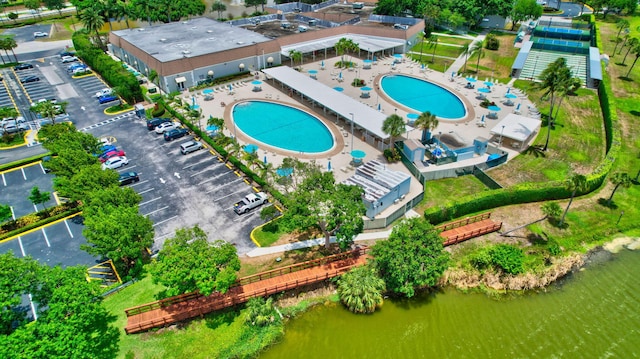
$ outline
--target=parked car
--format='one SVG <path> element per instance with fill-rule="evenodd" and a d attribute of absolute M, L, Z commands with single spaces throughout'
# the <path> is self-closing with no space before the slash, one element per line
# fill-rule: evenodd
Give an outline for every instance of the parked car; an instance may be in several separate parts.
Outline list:
<path fill-rule="evenodd" d="M 34 38 L 48 37 L 50 35 L 46 32 L 41 32 L 37 31 L 39 32 L 34 32 L 33 34 Z"/>
<path fill-rule="evenodd" d="M 59 55 L 62 59 L 62 57 L 75 56 L 75 52 L 64 51 L 60 53 L 59 54 Z"/>
<path fill-rule="evenodd" d="M 117 150 L 116 146 L 115 146 L 111 144 L 107 145 L 104 145 L 99 148 L 99 154 L 95 156 L 99 156 L 108 152 L 114 151 L 118 151 Z"/>
<path fill-rule="evenodd" d="M 105 95 L 98 98 L 99 104 L 103 104 L 116 101 L 117 100 L 119 100 L 119 98 L 115 96 L 109 95 Z"/>
<path fill-rule="evenodd" d="M 99 98 L 106 95 L 111 95 L 112 93 L 112 89 L 108 88 L 105 88 L 101 90 L 97 92 L 96 91 L 95 97 L 98 98 Z"/>
<path fill-rule="evenodd" d="M 120 186 L 121 186 L 133 183 L 139 181 L 139 177 L 137 173 L 135 172 L 125 172 L 120 174 L 119 178 Z"/>
<path fill-rule="evenodd" d="M 104 162 L 101 166 L 103 170 L 108 169 L 117 169 L 126 165 L 129 163 L 128 159 L 125 157 L 116 156 L 111 158 Z"/>
<path fill-rule="evenodd" d="M 33 67 L 33 65 L 26 63 L 22 63 L 17 65 L 14 67 L 14 70 L 19 70 L 32 69 Z"/>
<path fill-rule="evenodd" d="M 183 155 L 196 151 L 203 148 L 203 146 L 201 142 L 195 141 L 191 140 L 193 141 L 188 141 L 181 144 L 180 146 L 180 150 Z"/>
<path fill-rule="evenodd" d="M 158 134 L 162 134 L 169 130 L 177 129 L 179 126 L 180 125 L 174 122 L 166 122 L 159 125 L 155 128 L 155 132 Z"/>
<path fill-rule="evenodd" d="M 88 66 L 84 64 L 80 63 L 75 63 L 73 64 L 68 66 L 67 69 L 68 72 L 73 72 L 79 69 L 83 69 L 84 70 L 88 69 Z"/>
<path fill-rule="evenodd" d="M 234 204 L 234 211 L 238 214 L 243 214 L 268 202 L 268 199 L 266 194 L 262 192 L 254 193 L 250 194 L 245 197 L 240 201 Z"/>
<path fill-rule="evenodd" d="M 34 107 L 41 103 L 50 102 L 53 104 L 57 104 L 57 99 L 53 98 L 49 99 L 40 99 L 36 101 L 31 103 L 31 107 Z"/>
<path fill-rule="evenodd" d="M 20 82 L 24 84 L 25 83 L 27 83 L 36 82 L 40 80 L 38 76 L 32 75 L 28 75 L 30 76 L 26 76 L 20 79 Z"/>
<path fill-rule="evenodd" d="M 179 128 L 181 129 L 175 129 L 168 131 L 164 133 L 164 137 L 165 141 L 169 141 L 185 136 L 188 132 L 188 130 L 183 128 Z"/>
<path fill-rule="evenodd" d="M 169 122 L 172 120 L 168 118 L 152 118 L 154 119 L 147 120 L 146 125 L 147 123 L 147 128 L 149 131 L 153 130 L 159 125 L 163 123 Z"/>
<path fill-rule="evenodd" d="M 78 61 L 78 58 L 75 56 L 65 56 L 61 58 L 62 63 L 67 63 L 74 62 Z"/>
<path fill-rule="evenodd" d="M 99 158 L 100 162 L 104 163 L 105 162 L 109 159 L 116 156 L 123 157 L 127 156 L 126 155 L 126 153 L 122 150 L 112 150 L 114 151 L 110 151 L 106 152 L 99 156 Z"/>

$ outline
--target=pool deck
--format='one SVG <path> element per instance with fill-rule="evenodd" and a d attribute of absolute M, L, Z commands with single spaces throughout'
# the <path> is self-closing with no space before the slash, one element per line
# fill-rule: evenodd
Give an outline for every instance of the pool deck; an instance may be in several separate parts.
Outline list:
<path fill-rule="evenodd" d="M 498 139 L 490 134 L 491 129 L 508 114 L 513 112 L 519 103 L 522 116 L 528 116 L 528 107 L 533 106 L 526 96 L 515 89 L 510 91 L 519 97 L 513 100 L 514 106 L 503 105 L 508 86 L 501 83 L 494 85 L 491 93 L 486 94 L 486 98 L 494 102 L 501 108 L 496 119 L 487 118 L 488 110 L 479 106 L 481 101 L 477 97 L 477 89 L 483 86 L 484 79 L 480 79 L 475 83 L 476 89 L 465 89 L 466 79 L 460 77 L 452 78 L 450 73 L 445 74 L 427 69 L 423 70 L 419 65 L 407 60 L 392 67 L 392 58 L 388 57 L 379 61 L 369 69 L 342 69 L 342 82 L 338 77 L 339 69 L 332 66 L 341 59 L 335 57 L 323 60 L 327 68 L 321 69 L 321 60 L 302 64 L 302 72 L 317 70 L 316 79 L 332 88 L 338 86 L 344 89 L 343 93 L 373 108 L 380 106 L 381 112 L 388 115 L 396 113 L 407 120 L 407 114 L 415 112 L 394 102 L 380 90 L 379 81 L 384 74 L 394 73 L 404 74 L 428 80 L 448 89 L 458 96 L 467 107 L 468 115 L 465 119 L 455 121 L 441 120 L 433 135 L 452 138 L 465 145 L 457 147 L 471 146 L 475 138 L 484 137 L 497 146 Z M 203 110 L 204 123 L 209 116 L 225 118 L 225 133 L 232 137 L 234 133 L 234 126 L 231 117 L 233 104 L 245 100 L 254 100 L 271 101 L 297 107 L 315 115 L 327 125 L 336 139 L 336 147 L 327 153 L 312 155 L 288 152 L 258 144 L 258 155 L 262 160 L 263 156 L 277 168 L 285 157 L 296 157 L 308 161 L 313 160 L 327 170 L 330 162 L 338 183 L 355 174 L 355 170 L 351 165 L 350 147 L 353 140 L 353 149 L 361 150 L 366 153 L 365 161 L 376 159 L 382 163 L 386 163 L 380 149 L 362 141 L 360 132 L 356 130 L 352 141 L 350 122 L 338 121 L 324 116 L 322 110 L 297 96 L 291 96 L 260 73 L 261 91 L 255 91 L 250 79 L 241 86 L 234 86 L 232 94 L 227 90 L 220 92 L 215 92 L 213 100 L 205 101 L 201 90 L 183 94 L 185 99 L 191 101 L 191 96 L 195 95 L 197 103 Z M 487 154 L 467 160 L 439 166 L 433 165 L 420 169 L 425 172 L 459 167 L 486 162 Z M 387 209 L 393 211 L 422 191 L 421 185 L 412 177 L 411 191 L 405 200 Z M 361 97 L 362 91 L 358 88 L 350 85 L 355 77 L 363 78 L 372 90 L 368 98 Z M 514 158 L 521 150 L 526 148 L 528 144 L 523 144 L 520 149 L 501 147 L 504 151 L 509 153 L 509 159 Z M 408 127 L 409 131 L 401 138 L 420 139 L 421 131 Z M 400 162 L 388 165 L 389 169 L 409 173 L 403 164 Z M 249 139 L 236 129 L 237 138 L 244 144 L 257 142 Z M 477 125 L 485 114 L 485 127 Z M 353 59 L 361 64 L 362 59 Z"/>

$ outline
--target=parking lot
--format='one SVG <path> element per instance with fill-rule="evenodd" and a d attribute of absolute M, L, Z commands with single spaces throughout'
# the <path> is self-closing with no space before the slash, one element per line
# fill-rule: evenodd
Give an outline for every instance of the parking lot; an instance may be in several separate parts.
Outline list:
<path fill-rule="evenodd" d="M 15 218 L 17 218 L 43 209 L 42 205 L 38 205 L 37 210 L 28 198 L 33 187 L 37 186 L 41 192 L 53 192 L 52 175 L 46 173 L 40 163 L 36 163 L 28 166 L 0 173 L 1 180 L 0 187 L 0 204 L 7 204 L 11 206 Z M 52 194 L 51 200 L 45 203 L 45 206 L 49 207 L 57 205 Z"/>
<path fill-rule="evenodd" d="M 187 155 L 181 155 L 179 148 L 180 144 L 190 140 L 190 136 L 167 142 L 162 136 L 147 130 L 145 122 L 133 117 L 89 130 L 96 137 L 112 136 L 117 139 L 116 144 L 127 153 L 129 164 L 117 170 L 121 172 L 134 171 L 140 175 L 140 181 L 130 186 L 144 198 L 140 204 L 140 212 L 148 217 L 154 222 L 155 236 L 154 250 L 160 249 L 165 240 L 173 236 L 176 229 L 198 225 L 208 234 L 210 239 L 222 239 L 235 245 L 239 253 L 244 253 L 256 247 L 250 239 L 250 232 L 256 226 L 263 223 L 259 216 L 260 208 L 240 216 L 233 211 L 233 204 L 254 191 L 250 185 L 206 149 L 199 150 Z"/>

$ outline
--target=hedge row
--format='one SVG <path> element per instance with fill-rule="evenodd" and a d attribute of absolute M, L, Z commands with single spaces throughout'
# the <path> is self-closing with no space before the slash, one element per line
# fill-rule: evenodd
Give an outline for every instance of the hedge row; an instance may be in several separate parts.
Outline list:
<path fill-rule="evenodd" d="M 42 158 L 52 155 L 50 154 L 52 153 L 48 152 L 47 153 L 30 157 L 13 162 L 1 165 L 0 166 L 0 172 L 5 171 L 27 165 L 42 160 Z"/>
<path fill-rule="evenodd" d="M 100 74 L 105 81 L 113 88 L 117 88 L 117 94 L 130 104 L 139 102 L 143 100 L 142 90 L 137 78 L 123 67 L 121 62 L 116 61 L 110 56 L 92 42 L 88 34 L 85 30 L 75 31 L 72 37 L 73 44 L 78 56 L 90 67 L 96 72 Z"/>
<path fill-rule="evenodd" d="M 66 206 L 71 208 L 54 216 L 45 218 L 41 220 L 20 228 L 11 231 L 0 235 L 0 241 L 21 234 L 30 230 L 44 226 L 48 224 L 77 213 L 81 212 L 81 208 L 77 205 L 63 204 L 59 206 Z M 44 211 L 36 213 L 39 214 Z M 48 210 L 53 210 L 52 208 Z"/>
<path fill-rule="evenodd" d="M 188 121 L 179 113 L 165 103 L 163 98 L 158 103 L 165 107 L 166 111 L 169 111 L 173 116 L 177 118 L 187 127 L 215 150 L 221 157 L 228 157 L 228 152 L 217 144 L 205 133 L 204 133 L 197 127 L 189 121 Z M 233 156 L 229 156 L 228 161 L 258 185 L 263 188 L 268 187 L 268 183 L 241 162 L 240 160 Z M 271 187 L 270 188 L 269 193 L 278 201 L 281 203 L 285 203 L 285 198 L 283 194 Z"/>
<path fill-rule="evenodd" d="M 568 198 L 571 194 L 566 188 L 562 180 L 542 183 L 524 183 L 512 187 L 478 193 L 447 202 L 439 206 L 432 207 L 426 210 L 424 214 L 425 218 L 433 224 L 437 224 L 477 212 L 483 211 L 502 206 Z M 612 99 L 610 78 L 603 68 L 603 79 L 598 89 L 598 94 L 604 123 L 606 139 L 606 155 L 595 170 L 587 176 L 587 190 L 577 195 L 587 194 L 600 188 L 612 169 L 621 147 L 621 137 L 615 104 L 610 99 Z M 602 49 L 601 38 L 596 27 L 598 47 Z M 595 28 L 595 22 L 593 15 L 590 20 Z"/>

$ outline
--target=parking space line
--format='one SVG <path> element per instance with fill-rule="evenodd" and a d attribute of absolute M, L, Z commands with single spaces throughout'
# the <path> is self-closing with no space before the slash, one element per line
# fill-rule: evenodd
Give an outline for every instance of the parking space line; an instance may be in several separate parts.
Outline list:
<path fill-rule="evenodd" d="M 44 228 L 41 228 L 41 230 L 44 236 L 45 241 L 48 247 L 51 247 L 50 243 L 48 239 L 48 237 Z"/>
<path fill-rule="evenodd" d="M 12 206 L 10 206 L 11 214 L 13 220 L 14 220 L 16 219 L 14 211 Z"/>
<path fill-rule="evenodd" d="M 35 306 L 32 299 L 32 296 L 29 292 L 28 296 L 32 313 L 33 313 L 34 320 L 37 320 L 37 314 Z"/>
<path fill-rule="evenodd" d="M 53 194 L 53 196 L 55 200 L 57 205 L 60 205 L 61 203 L 60 199 L 59 198 L 58 193 L 54 191 Z"/>
<path fill-rule="evenodd" d="M 163 197 L 158 197 L 154 198 L 150 200 L 143 202 L 139 203 L 138 207 L 139 206 L 140 206 L 148 204 L 158 200 L 162 198 Z"/>
<path fill-rule="evenodd" d="M 25 171 L 24 173 L 24 168 L 19 169 L 21 170 L 23 177 L 26 182 L 27 179 Z"/>
<path fill-rule="evenodd" d="M 214 198 L 214 202 L 216 202 L 218 201 L 226 198 L 241 192 L 246 191 L 247 190 L 243 188 L 243 189 L 238 190 L 228 194 L 222 197 L 215 199 Z"/>
<path fill-rule="evenodd" d="M 144 191 L 139 192 L 137 193 L 141 195 L 143 194 L 154 190 L 154 188 L 149 188 L 151 189 L 148 189 Z"/>
<path fill-rule="evenodd" d="M 157 213 L 166 209 L 170 207 L 168 206 L 164 206 L 166 207 L 163 207 L 143 215 L 148 217 L 149 216 L 153 214 Z"/>
<path fill-rule="evenodd" d="M 34 204 L 33 204 L 35 212 L 38 212 L 38 209 L 36 205 Z"/>
<path fill-rule="evenodd" d="M 130 185 L 130 187 L 139 186 L 137 185 L 143 184 L 149 182 L 149 180 L 143 180 L 145 181 L 140 181 L 136 183 Z M 139 174 L 140 176 L 140 173 Z"/>
<path fill-rule="evenodd" d="M 58 223 L 64 220 L 69 219 L 82 214 L 82 212 L 78 212 L 70 215 L 66 217 L 62 218 L 46 224 L 23 232 L 19 234 L 9 237 L 0 240 L 0 243 L 2 243 L 10 241 L 16 238 L 20 238 L 20 236 L 28 234 L 36 231 L 40 229 L 48 227 Z"/>
<path fill-rule="evenodd" d="M 211 169 L 215 168 L 215 164 L 213 165 L 208 166 L 203 170 L 190 175 L 190 177 L 193 177 L 208 171 Z"/>
<path fill-rule="evenodd" d="M 21 238 L 19 235 L 18 240 L 19 246 L 22 254 L 24 258 L 25 256 L 26 258 L 26 254 L 24 249 L 23 244 L 21 240 Z"/>
<path fill-rule="evenodd" d="M 215 180 L 223 176 L 230 174 L 229 172 L 225 172 L 217 176 L 213 177 L 210 178 L 200 182 L 196 185 L 201 185 L 208 182 Z"/>
<path fill-rule="evenodd" d="M 178 217 L 177 215 L 172 217 L 171 217 L 167 219 L 153 224 L 153 228 L 154 227 L 156 226 L 164 223 L 174 219 Z"/>
<path fill-rule="evenodd" d="M 260 213 L 260 211 L 253 211 L 248 214 L 248 215 L 246 214 L 242 216 L 239 216 L 239 218 L 234 219 L 233 222 L 244 222 L 252 219 L 252 217 L 254 217 Z"/>
<path fill-rule="evenodd" d="M 206 192 L 207 194 L 218 190 L 232 184 L 242 181 L 242 179 L 237 179 L 222 185 L 218 186 L 215 188 Z"/>
<path fill-rule="evenodd" d="M 126 170 L 127 171 L 136 167 L 138 166 L 134 165 L 132 166 L 127 166 L 125 169 L 125 166 L 121 167 L 116 171 L 120 173 Z"/>
<path fill-rule="evenodd" d="M 2 177 L 3 183 L 5 187 L 7 186 L 6 181 L 4 174 L 5 173 L 2 173 Z"/>
<path fill-rule="evenodd" d="M 188 165 L 183 167 L 183 169 L 187 169 L 194 166 L 210 161 L 213 158 L 206 158 L 205 160 L 192 164 Z"/>
<path fill-rule="evenodd" d="M 41 169 L 44 175 L 45 174 L 46 176 L 46 172 L 42 164 L 42 161 L 40 161 L 39 164 Z"/>
<path fill-rule="evenodd" d="M 74 238 L 73 233 L 72 233 L 68 224 L 67 220 L 64 220 L 65 225 L 71 238 Z"/>

